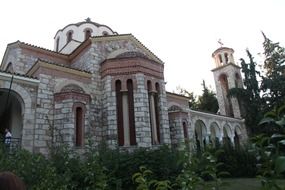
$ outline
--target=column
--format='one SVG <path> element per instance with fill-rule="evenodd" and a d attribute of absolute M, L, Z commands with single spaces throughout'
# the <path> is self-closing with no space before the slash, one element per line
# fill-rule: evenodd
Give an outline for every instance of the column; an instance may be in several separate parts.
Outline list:
<path fill-rule="evenodd" d="M 130 144 L 130 138 L 128 137 L 130 137 L 129 133 L 130 135 L 129 126 L 129 115 L 128 106 L 129 108 L 128 103 L 128 97 L 126 93 L 123 93 L 122 98 L 123 115 L 123 120 L 124 136 L 124 146 L 129 146 Z"/>
<path fill-rule="evenodd" d="M 149 93 L 150 99 L 150 118 L 151 122 L 152 134 L 152 138 L 153 144 L 159 144 L 158 141 L 157 132 L 156 119 L 155 106 L 154 95 L 153 93 Z"/>

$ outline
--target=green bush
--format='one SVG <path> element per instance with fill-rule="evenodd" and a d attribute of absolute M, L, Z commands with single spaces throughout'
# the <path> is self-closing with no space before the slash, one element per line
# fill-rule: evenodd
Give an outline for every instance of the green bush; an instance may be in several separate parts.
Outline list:
<path fill-rule="evenodd" d="M 257 160 L 255 154 L 247 147 L 241 147 L 237 149 L 230 147 L 222 147 L 219 149 L 223 151 L 217 156 L 218 161 L 224 163 L 219 168 L 220 171 L 225 171 L 231 174 L 227 177 L 255 177 L 257 174 L 257 169 L 256 164 L 257 166 Z"/>
<path fill-rule="evenodd" d="M 9 151 L 4 147 L 0 149 L 0 171 L 12 171 L 23 179 L 29 189 L 34 190 L 47 190 L 51 189 L 64 190 L 88 190 L 97 189 L 104 190 L 123 189 L 130 190 L 137 189 L 137 185 L 145 188 L 145 184 L 150 189 L 171 189 L 188 189 L 190 187 L 203 184 L 205 179 L 214 181 L 216 186 L 220 185 L 218 166 L 218 162 L 216 158 L 215 151 L 208 151 L 198 154 L 194 154 L 190 156 L 188 152 L 175 150 L 167 146 L 163 146 L 153 149 L 140 148 L 132 151 L 112 150 L 103 144 L 98 147 L 90 145 L 83 154 L 75 151 L 66 146 L 52 147 L 48 157 L 38 154 L 33 154 L 24 150 L 18 150 L 14 152 Z M 151 175 L 144 175 L 146 171 L 151 171 Z M 135 173 L 137 177 L 132 178 Z M 146 167 L 143 170 L 141 166 Z"/>
<path fill-rule="evenodd" d="M 99 148 L 99 154 L 100 164 L 107 170 L 108 176 L 108 183 L 110 189 L 135 189 L 135 186 L 130 176 L 135 173 L 138 172 L 141 166 L 145 166 L 147 168 L 152 171 L 152 175 L 155 179 L 160 180 L 168 180 L 174 182 L 176 177 L 178 176 L 181 171 L 184 160 L 184 156 L 182 152 L 175 150 L 173 150 L 167 146 L 163 146 L 155 150 L 148 149 L 142 148 L 137 149 L 132 152 L 115 150 L 111 150 L 103 146 Z"/>

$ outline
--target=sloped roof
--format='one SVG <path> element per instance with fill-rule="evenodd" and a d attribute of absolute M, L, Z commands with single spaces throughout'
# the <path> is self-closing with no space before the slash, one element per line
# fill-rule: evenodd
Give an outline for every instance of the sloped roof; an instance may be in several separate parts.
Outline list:
<path fill-rule="evenodd" d="M 34 72 L 40 67 L 46 65 L 51 65 L 46 67 L 50 68 L 53 67 L 53 68 L 58 67 L 60 67 L 66 70 L 66 71 L 69 70 L 69 72 L 73 73 L 78 72 L 76 73 L 88 74 L 92 74 L 88 71 L 80 69 L 65 65 L 61 64 L 60 64 L 46 60 L 40 59 L 38 59 L 32 67 L 27 71 L 26 75 L 29 76 L 33 76 Z"/>

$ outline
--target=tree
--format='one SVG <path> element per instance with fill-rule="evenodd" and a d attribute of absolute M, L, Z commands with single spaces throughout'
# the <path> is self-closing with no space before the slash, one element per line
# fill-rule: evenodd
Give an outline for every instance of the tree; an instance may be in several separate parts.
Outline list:
<path fill-rule="evenodd" d="M 265 76 L 262 77 L 262 81 L 261 88 L 264 94 L 263 97 L 264 99 L 267 103 L 268 107 L 267 111 L 274 108 L 275 107 L 279 107 L 284 104 L 285 100 L 285 49 L 282 47 L 280 47 L 279 43 L 274 43 L 262 33 L 264 37 L 264 41 L 263 45 L 264 49 L 265 60 L 264 62 Z"/>
<path fill-rule="evenodd" d="M 203 88 L 203 93 L 202 95 L 198 97 L 197 108 L 197 110 L 202 111 L 213 113 L 217 113 L 218 109 L 219 109 L 218 104 L 218 102 L 214 92 L 207 87 L 204 80 L 203 80 L 202 84 Z"/>
<path fill-rule="evenodd" d="M 244 75 L 244 88 L 233 88 L 229 90 L 229 94 L 230 98 L 232 96 L 237 98 L 240 103 L 241 108 L 242 112 L 242 115 L 245 119 L 245 123 L 247 127 L 249 134 L 254 134 L 258 133 L 258 123 L 262 117 L 263 116 L 262 111 L 261 112 L 263 106 L 262 104 L 263 102 L 260 96 L 260 88 L 259 83 L 257 78 L 261 75 L 259 74 L 261 73 L 256 70 L 256 65 L 257 65 L 254 59 L 249 50 L 246 50 L 246 52 L 249 60 L 248 64 L 244 59 L 240 59 L 242 71 Z"/>
<path fill-rule="evenodd" d="M 278 44 L 280 43 L 274 43 L 269 39 L 268 39 L 263 32 L 264 40 L 263 45 L 265 58 L 263 68 L 265 74 L 262 74 L 256 70 L 256 63 L 253 58 L 250 52 L 247 49 L 247 55 L 249 59 L 249 63 L 246 63 L 244 59 L 241 59 L 241 63 L 242 71 L 244 75 L 244 89 L 236 88 L 230 89 L 229 96 L 233 96 L 237 98 L 241 103 L 241 107 L 245 110 L 243 116 L 245 119 L 245 123 L 248 129 L 248 131 L 251 135 L 255 135 L 264 132 L 270 131 L 270 129 L 265 128 L 268 126 L 258 126 L 258 122 L 262 119 L 263 114 L 271 110 L 284 104 L 285 100 L 285 49 Z M 259 83 L 258 78 L 262 79 Z"/>
<path fill-rule="evenodd" d="M 218 109 L 218 103 L 214 92 L 207 87 L 204 80 L 203 81 L 202 85 L 203 87 L 203 94 L 197 98 L 197 96 L 195 96 L 193 92 L 188 91 L 180 87 L 175 88 L 179 92 L 177 93 L 185 96 L 189 98 L 189 108 L 193 110 L 203 111 L 213 113 L 217 113 Z"/>
<path fill-rule="evenodd" d="M 180 94 L 189 98 L 189 108 L 191 109 L 195 109 L 193 110 L 197 109 L 197 99 L 193 92 L 187 91 L 187 90 L 180 87 L 178 87 L 175 89 L 179 92 L 177 93 Z"/>

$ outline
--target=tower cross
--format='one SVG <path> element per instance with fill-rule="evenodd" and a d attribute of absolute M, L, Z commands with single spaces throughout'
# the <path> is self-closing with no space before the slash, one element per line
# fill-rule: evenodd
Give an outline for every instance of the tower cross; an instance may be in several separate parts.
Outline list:
<path fill-rule="evenodd" d="M 87 22 L 91 22 L 91 19 L 89 17 L 84 20 Z"/>
<path fill-rule="evenodd" d="M 220 44 L 221 48 L 224 44 L 223 44 L 221 39 L 219 39 L 218 42 Z"/>

